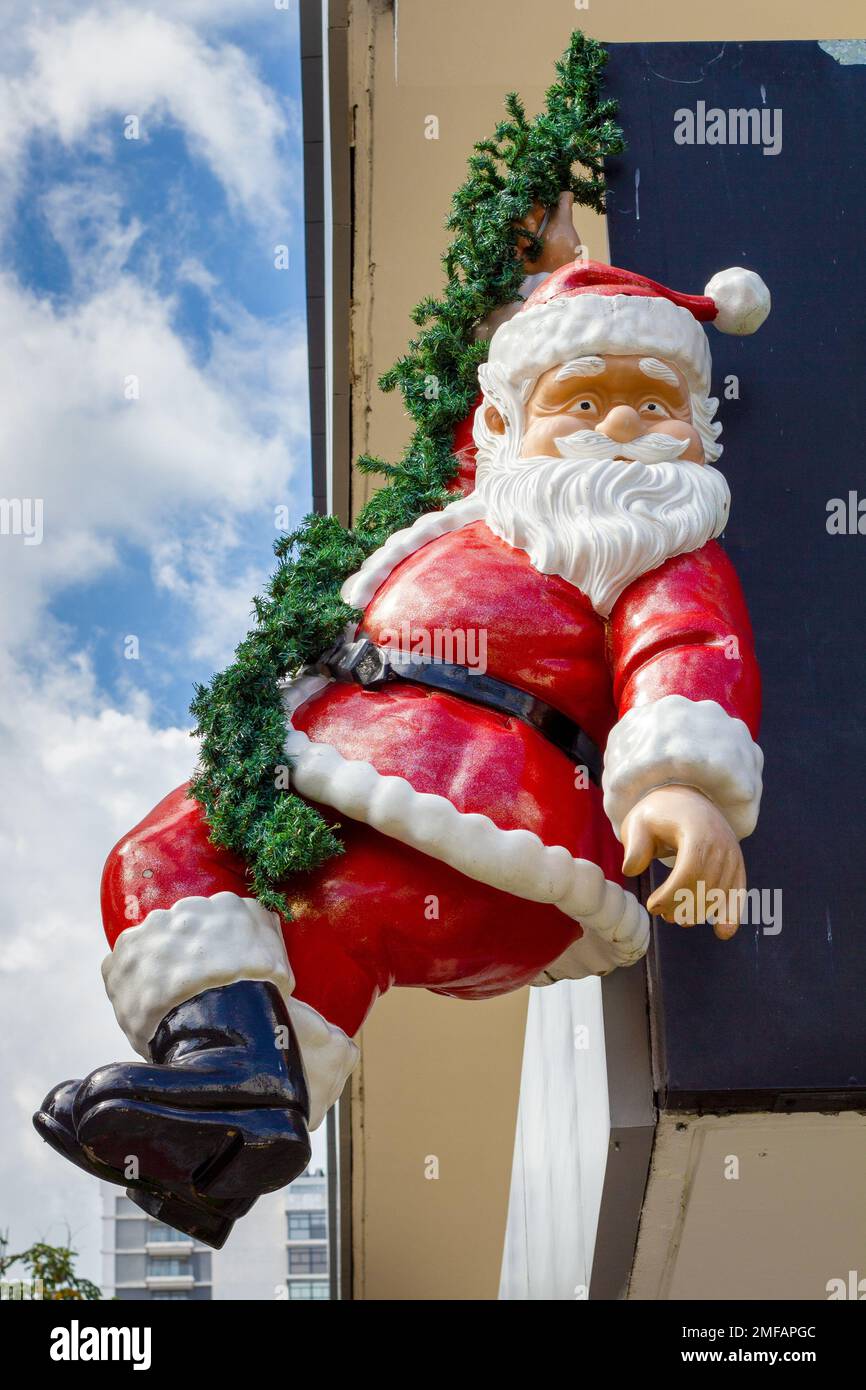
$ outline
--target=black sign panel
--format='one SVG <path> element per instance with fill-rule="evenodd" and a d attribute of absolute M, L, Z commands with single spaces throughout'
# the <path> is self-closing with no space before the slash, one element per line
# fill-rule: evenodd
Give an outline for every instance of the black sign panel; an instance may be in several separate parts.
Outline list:
<path fill-rule="evenodd" d="M 610 261 L 685 292 L 700 293 L 714 272 L 735 264 L 757 269 L 773 293 L 773 313 L 755 337 L 737 339 L 708 328 L 725 450 L 721 463 L 734 495 L 731 520 L 722 540 L 742 579 L 754 624 L 764 683 L 764 799 L 758 830 L 744 845 L 751 886 L 763 890 L 762 920 L 745 925 L 731 943 L 718 943 L 707 926 L 689 931 L 657 922 L 654 967 L 662 1087 L 670 1104 L 713 1103 L 768 1106 L 865 1104 L 866 1044 L 866 386 L 866 187 L 863 125 L 866 108 L 866 44 L 721 43 L 612 45 L 607 88 L 618 100 L 629 151 L 610 165 Z"/>

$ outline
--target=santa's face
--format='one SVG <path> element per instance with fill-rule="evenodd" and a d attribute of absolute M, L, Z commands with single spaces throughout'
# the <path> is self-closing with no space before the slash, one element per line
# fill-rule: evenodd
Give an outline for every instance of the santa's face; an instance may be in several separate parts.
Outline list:
<path fill-rule="evenodd" d="M 525 407 L 523 439 L 520 450 L 521 457 L 554 456 L 559 452 L 556 441 L 583 431 L 597 431 L 623 447 L 615 456 L 624 460 L 636 457 L 631 445 L 649 436 L 660 435 L 683 442 L 683 449 L 666 455 L 701 464 L 705 458 L 700 437 L 692 423 L 689 387 L 681 371 L 671 363 L 640 355 L 614 356 L 577 358 L 548 370 L 538 380 Z"/>
<path fill-rule="evenodd" d="M 706 462 L 701 437 L 693 422 L 688 386 L 680 371 L 660 359 L 636 356 L 577 357 L 549 370 L 523 392 L 489 373 L 481 374 L 488 403 L 476 415 L 475 438 L 477 449 L 476 495 L 484 504 L 486 525 L 508 543 L 525 551 L 541 573 L 557 574 L 578 586 L 605 617 L 621 592 L 633 579 L 676 555 L 698 549 L 723 529 L 731 500 L 724 477 Z"/>

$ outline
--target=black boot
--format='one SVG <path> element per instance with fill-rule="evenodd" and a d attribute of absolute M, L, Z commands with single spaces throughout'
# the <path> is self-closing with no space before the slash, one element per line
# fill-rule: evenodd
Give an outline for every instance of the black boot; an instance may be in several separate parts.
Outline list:
<path fill-rule="evenodd" d="M 65 1082 L 50 1092 L 33 1121 L 43 1138 L 66 1157 L 100 1178 L 128 1186 L 128 1196 L 151 1215 L 219 1249 L 235 1222 L 260 1195 L 287 1185 L 305 1169 L 310 1159 L 307 1091 L 300 1054 L 286 1007 L 275 985 L 244 981 L 208 990 L 175 1008 L 164 1018 L 149 1046 L 153 1064 L 121 1063 L 99 1068 L 82 1082 Z"/>

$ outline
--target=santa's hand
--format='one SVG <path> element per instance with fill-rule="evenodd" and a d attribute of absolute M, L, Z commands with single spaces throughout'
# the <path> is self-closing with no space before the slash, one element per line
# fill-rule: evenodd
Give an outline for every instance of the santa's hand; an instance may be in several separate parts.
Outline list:
<path fill-rule="evenodd" d="M 745 867 L 737 838 L 716 804 L 692 787 L 671 785 L 655 789 L 639 800 L 622 821 L 621 836 L 625 851 L 622 871 L 632 877 L 646 870 L 653 859 L 676 854 L 674 866 L 667 880 L 648 900 L 647 909 L 668 921 L 694 925 L 697 902 L 707 903 L 714 889 L 724 892 L 725 907 L 715 915 L 714 932 L 719 939 L 728 940 L 738 928 L 739 908 L 746 889 Z"/>
<path fill-rule="evenodd" d="M 525 218 L 516 223 L 541 239 L 542 247 L 538 256 L 533 259 L 528 258 L 529 245 L 519 242 L 515 252 L 526 262 L 528 274 L 549 273 L 574 260 L 583 245 L 573 220 L 574 194 L 565 190 L 560 194 L 557 204 L 549 208 L 539 203 L 535 204 Z"/>

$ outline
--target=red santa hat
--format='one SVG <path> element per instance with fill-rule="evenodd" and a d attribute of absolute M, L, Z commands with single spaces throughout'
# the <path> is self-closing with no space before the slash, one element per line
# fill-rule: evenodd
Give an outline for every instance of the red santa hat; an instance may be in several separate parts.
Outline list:
<path fill-rule="evenodd" d="M 682 370 L 692 392 L 709 395 L 711 362 L 708 341 L 701 324 L 712 321 L 723 333 L 752 334 L 766 320 L 771 304 L 768 288 L 755 272 L 738 266 L 716 273 L 700 296 L 681 294 L 638 274 L 592 261 L 572 261 L 554 272 L 532 293 L 520 311 L 498 329 L 491 341 L 488 360 L 516 387 L 556 365 L 579 356 L 638 353 L 672 362 Z"/>

